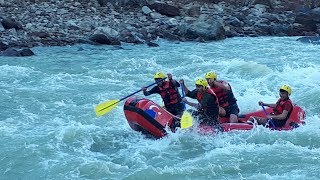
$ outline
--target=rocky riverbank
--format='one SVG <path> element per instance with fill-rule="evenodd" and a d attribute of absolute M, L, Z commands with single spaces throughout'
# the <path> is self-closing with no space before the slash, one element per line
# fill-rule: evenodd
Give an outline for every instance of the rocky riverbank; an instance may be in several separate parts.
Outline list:
<path fill-rule="evenodd" d="M 15 48 L 30 48 L 36 46 L 61 46 L 79 43 L 117 45 L 128 43 L 139 44 L 144 43 L 150 46 L 157 46 L 155 40 L 160 37 L 165 39 L 179 41 L 199 41 L 204 42 L 224 39 L 229 37 L 242 36 L 318 36 L 320 32 L 320 1 L 314 0 L 202 0 L 195 1 L 187 0 L 166 1 L 136 0 L 19 0 L 0 0 L 0 37 L 0 49 L 3 55 L 12 55 L 16 56 L 33 55 L 27 50 L 20 51 Z"/>

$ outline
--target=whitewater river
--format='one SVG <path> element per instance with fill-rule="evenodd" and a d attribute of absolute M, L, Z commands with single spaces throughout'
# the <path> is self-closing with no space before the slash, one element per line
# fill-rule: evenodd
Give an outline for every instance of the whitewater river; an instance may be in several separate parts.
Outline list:
<path fill-rule="evenodd" d="M 35 56 L 22 58 L 0 57 L 0 179 L 10 180 L 17 179 L 35 180 L 52 179 L 150 179 L 154 180 L 173 179 L 248 179 L 252 180 L 261 179 L 315 180 L 320 178 L 320 47 L 316 45 L 302 44 L 294 38 L 262 37 L 258 38 L 234 38 L 212 43 L 174 43 L 160 40 L 158 48 L 150 48 L 145 45 L 124 45 L 122 50 L 107 46 L 97 46 L 81 45 L 65 47 L 34 47 Z M 97 118 L 93 110 L 97 104 L 114 99 L 120 99 L 153 82 L 153 75 L 156 71 L 171 72 L 175 79 L 185 79 L 186 84 L 191 90 L 197 78 L 203 77 L 207 71 L 217 71 L 219 79 L 227 80 L 232 87 L 242 113 L 259 110 L 258 101 L 275 102 L 278 98 L 279 87 L 284 84 L 289 84 L 293 89 L 291 100 L 306 110 L 306 125 L 292 131 L 274 131 L 261 127 L 249 131 L 224 133 L 216 136 L 205 136 L 192 132 L 179 130 L 162 139 L 156 140 L 147 139 L 141 134 L 132 130 L 127 123 L 123 111 L 123 101 L 115 108 L 103 117 Z M 162 103 L 159 95 L 150 95 L 149 98 L 158 103 Z M 141 91 L 138 96 L 143 97 Z"/>

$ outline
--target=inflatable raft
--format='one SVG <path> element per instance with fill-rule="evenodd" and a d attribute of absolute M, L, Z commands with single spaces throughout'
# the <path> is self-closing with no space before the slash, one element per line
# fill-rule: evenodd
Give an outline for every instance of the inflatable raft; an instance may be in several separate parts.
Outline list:
<path fill-rule="evenodd" d="M 179 118 L 174 116 L 163 108 L 152 101 L 144 98 L 140 98 L 140 99 L 134 96 L 126 100 L 124 107 L 124 113 L 127 120 L 131 128 L 136 131 L 142 132 L 150 137 L 161 138 L 166 136 L 168 129 L 174 132 L 177 126 L 177 122 L 179 122 Z M 239 123 L 228 123 L 228 118 L 219 118 L 220 125 L 219 130 L 226 132 L 233 130 L 251 130 L 255 126 L 252 124 L 245 123 L 252 116 L 258 116 L 265 117 L 265 112 L 261 110 L 253 112 L 249 113 L 239 116 Z M 295 104 L 293 110 L 289 118 L 284 126 L 275 130 L 291 130 L 295 128 L 304 123 L 305 117 L 305 111 L 300 107 Z M 200 133 L 207 134 L 214 133 L 218 130 L 211 126 L 199 126 L 198 129 Z M 270 108 L 266 108 L 267 112 L 271 112 L 273 110 Z M 268 128 L 274 129 L 272 126 Z"/>

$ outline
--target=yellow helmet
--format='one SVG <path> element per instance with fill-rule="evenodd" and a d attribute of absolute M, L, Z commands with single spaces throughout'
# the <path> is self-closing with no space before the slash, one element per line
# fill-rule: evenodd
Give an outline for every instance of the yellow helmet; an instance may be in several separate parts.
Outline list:
<path fill-rule="evenodd" d="M 209 86 L 208 85 L 207 81 L 203 79 L 198 79 L 195 81 L 195 85 L 199 85 L 205 87 Z"/>
<path fill-rule="evenodd" d="M 211 79 L 212 78 L 217 79 L 217 74 L 214 72 L 207 72 L 205 75 L 206 80 L 207 79 Z"/>
<path fill-rule="evenodd" d="M 285 85 L 281 86 L 280 90 L 284 90 L 285 91 L 290 95 L 291 95 L 292 90 L 290 86 L 288 85 Z"/>
<path fill-rule="evenodd" d="M 154 75 L 154 79 L 162 79 L 166 77 L 164 73 L 160 72 L 156 72 Z"/>

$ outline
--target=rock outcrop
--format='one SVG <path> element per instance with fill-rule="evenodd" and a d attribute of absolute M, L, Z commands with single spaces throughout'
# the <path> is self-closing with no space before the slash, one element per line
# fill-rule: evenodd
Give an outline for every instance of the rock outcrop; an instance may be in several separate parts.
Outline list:
<path fill-rule="evenodd" d="M 42 0 L 8 0 L 0 2 L 1 9 L 0 14 L 0 52 L 10 47 L 21 48 L 30 48 L 36 46 L 61 46 L 79 43 L 120 45 L 121 42 L 139 44 L 143 43 L 155 46 L 153 41 L 160 37 L 171 40 L 184 41 L 196 41 L 205 42 L 219 40 L 230 37 L 241 36 L 318 36 L 320 32 L 320 1 L 308 0 L 204 0 L 193 1 L 189 0 L 178 0 L 174 1 L 164 0 L 160 1 L 148 0 L 64 0 L 58 1 L 52 0 L 48 1 Z"/>

